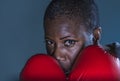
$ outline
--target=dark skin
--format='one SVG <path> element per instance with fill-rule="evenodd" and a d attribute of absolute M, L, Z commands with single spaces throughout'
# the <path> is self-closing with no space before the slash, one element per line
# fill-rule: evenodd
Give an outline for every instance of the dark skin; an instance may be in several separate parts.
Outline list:
<path fill-rule="evenodd" d="M 88 33 L 86 27 L 82 22 L 80 19 L 75 19 L 71 20 L 66 18 L 67 17 L 55 17 L 57 18 L 50 20 L 51 19 L 47 19 L 45 22 L 45 33 L 46 45 L 48 54 L 49 54 L 55 58 L 55 60 L 56 58 L 65 72 L 69 72 L 71 70 L 74 63 L 79 53 L 80 55 L 81 50 L 87 46 L 92 44 L 97 41 L 95 40 L 94 42 L 93 38 L 95 37 L 99 37 L 97 39 L 99 38 L 100 30 L 96 29 L 91 33 Z"/>

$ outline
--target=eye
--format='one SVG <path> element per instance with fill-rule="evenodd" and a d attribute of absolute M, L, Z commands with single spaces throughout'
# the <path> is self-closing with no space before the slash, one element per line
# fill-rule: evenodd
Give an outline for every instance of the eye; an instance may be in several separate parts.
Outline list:
<path fill-rule="evenodd" d="M 78 41 L 74 40 L 65 40 L 64 45 L 67 47 L 73 47 L 76 43 Z"/>
<path fill-rule="evenodd" d="M 52 40 L 47 39 L 46 41 L 46 45 L 50 47 L 54 47 L 54 43 L 55 44 Z"/>

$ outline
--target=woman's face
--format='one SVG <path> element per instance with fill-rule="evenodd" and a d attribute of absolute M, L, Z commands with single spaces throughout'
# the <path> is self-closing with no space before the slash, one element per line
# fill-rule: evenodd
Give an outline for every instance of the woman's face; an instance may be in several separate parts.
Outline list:
<path fill-rule="evenodd" d="M 85 26 L 80 24 L 80 21 L 78 24 L 76 19 L 75 21 L 64 18 L 58 18 L 56 19 L 50 20 L 46 20 L 45 25 L 45 34 L 46 46 L 48 54 L 52 56 L 57 59 L 60 64 L 62 67 L 64 71 L 69 71 L 71 69 L 74 62 L 76 58 L 80 52 L 85 46 L 90 44 L 91 40 L 90 36 L 86 31 Z"/>

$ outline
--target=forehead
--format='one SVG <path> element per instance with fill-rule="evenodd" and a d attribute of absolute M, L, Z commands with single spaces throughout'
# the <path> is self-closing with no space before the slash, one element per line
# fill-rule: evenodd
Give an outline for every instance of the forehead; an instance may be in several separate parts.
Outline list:
<path fill-rule="evenodd" d="M 77 19 L 69 19 L 65 17 L 57 17 L 57 18 L 50 20 L 52 19 L 47 19 L 45 22 L 45 33 L 53 33 L 58 32 L 56 33 L 60 32 L 64 33 L 65 31 L 70 32 L 75 34 L 79 32 L 87 30 L 86 29 L 86 27 L 82 21 L 83 20 Z"/>

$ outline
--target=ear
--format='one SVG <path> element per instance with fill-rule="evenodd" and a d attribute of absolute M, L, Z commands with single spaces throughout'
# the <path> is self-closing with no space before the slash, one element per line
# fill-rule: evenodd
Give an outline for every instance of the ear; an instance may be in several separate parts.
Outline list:
<path fill-rule="evenodd" d="M 96 27 L 93 31 L 93 44 L 98 45 L 99 43 L 100 37 L 101 39 L 101 34 L 102 30 L 101 27 Z"/>

